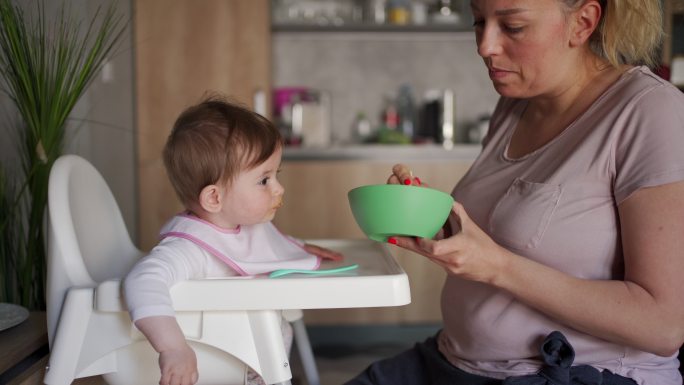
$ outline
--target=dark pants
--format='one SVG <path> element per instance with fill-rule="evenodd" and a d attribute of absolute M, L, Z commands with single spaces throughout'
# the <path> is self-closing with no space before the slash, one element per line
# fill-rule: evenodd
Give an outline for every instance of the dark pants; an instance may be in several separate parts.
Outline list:
<path fill-rule="evenodd" d="M 396 356 L 373 363 L 357 377 L 349 381 L 344 385 L 576 385 L 636 385 L 633 380 L 605 371 L 601 372 L 589 366 L 570 366 L 574 357 L 574 352 L 560 332 L 554 332 L 548 336 L 541 348 L 543 359 L 546 363 L 539 373 L 527 376 L 510 377 L 505 380 L 501 380 L 470 374 L 450 364 L 438 350 L 435 337 L 428 338 L 425 342 L 417 344 L 412 348 Z"/>

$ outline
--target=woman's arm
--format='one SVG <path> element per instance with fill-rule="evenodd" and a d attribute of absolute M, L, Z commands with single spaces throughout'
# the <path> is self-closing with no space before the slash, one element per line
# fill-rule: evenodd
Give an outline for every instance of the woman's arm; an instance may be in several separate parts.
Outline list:
<path fill-rule="evenodd" d="M 507 291 L 526 304 L 571 327 L 597 337 L 663 356 L 673 355 L 684 342 L 684 226 L 684 181 L 661 186 L 640 189 L 619 205 L 619 212 L 625 268 L 625 281 L 580 279 L 513 253 L 498 245 L 469 218 L 461 205 L 455 203 L 454 212 L 461 224 L 461 231 L 453 236 L 439 241 L 399 238 L 398 245 L 419 252 L 445 268 L 447 272 L 463 278 L 487 283 Z"/>

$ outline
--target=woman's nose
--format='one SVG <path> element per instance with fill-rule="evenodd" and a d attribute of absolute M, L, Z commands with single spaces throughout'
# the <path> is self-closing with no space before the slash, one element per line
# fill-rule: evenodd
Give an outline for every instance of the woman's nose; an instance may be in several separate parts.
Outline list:
<path fill-rule="evenodd" d="M 498 31 L 494 28 L 490 26 L 485 25 L 482 30 L 477 33 L 477 37 L 478 53 L 481 57 L 486 58 L 501 53 L 501 48 L 500 35 Z"/>

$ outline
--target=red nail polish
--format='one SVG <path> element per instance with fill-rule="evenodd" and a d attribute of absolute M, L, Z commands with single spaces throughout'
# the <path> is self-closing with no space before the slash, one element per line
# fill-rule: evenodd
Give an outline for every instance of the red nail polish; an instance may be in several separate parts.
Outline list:
<path fill-rule="evenodd" d="M 411 180 L 407 178 L 407 179 L 404 180 L 404 185 L 409 185 L 411 184 Z"/>
<path fill-rule="evenodd" d="M 420 177 L 415 177 L 415 178 L 417 185 L 420 185 L 418 186 L 422 185 L 422 183 L 420 179 L 418 178 Z"/>
<path fill-rule="evenodd" d="M 397 239 L 393 237 L 389 237 L 387 240 L 388 243 L 395 245 L 397 245 Z"/>

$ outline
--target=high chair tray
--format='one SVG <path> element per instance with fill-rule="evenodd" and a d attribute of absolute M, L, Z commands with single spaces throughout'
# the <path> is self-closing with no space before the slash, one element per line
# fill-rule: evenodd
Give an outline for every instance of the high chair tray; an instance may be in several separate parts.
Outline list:
<path fill-rule="evenodd" d="M 407 275 L 397 263 L 385 244 L 366 240 L 317 239 L 306 242 L 337 251 L 344 255 L 344 259 L 338 262 L 324 261 L 319 268 L 326 269 L 355 264 L 360 265 L 357 269 L 338 274 L 315 276 L 300 274 L 293 274 L 273 279 L 267 276 L 237 277 L 185 281 L 174 286 L 171 291 L 175 311 L 255 310 L 347 308 L 400 306 L 410 303 L 410 289 Z M 96 292 L 97 308 L 102 311 L 116 311 L 118 307 L 126 305 L 111 302 L 111 291 L 119 289 L 119 281 L 112 280 L 102 283 Z"/>

